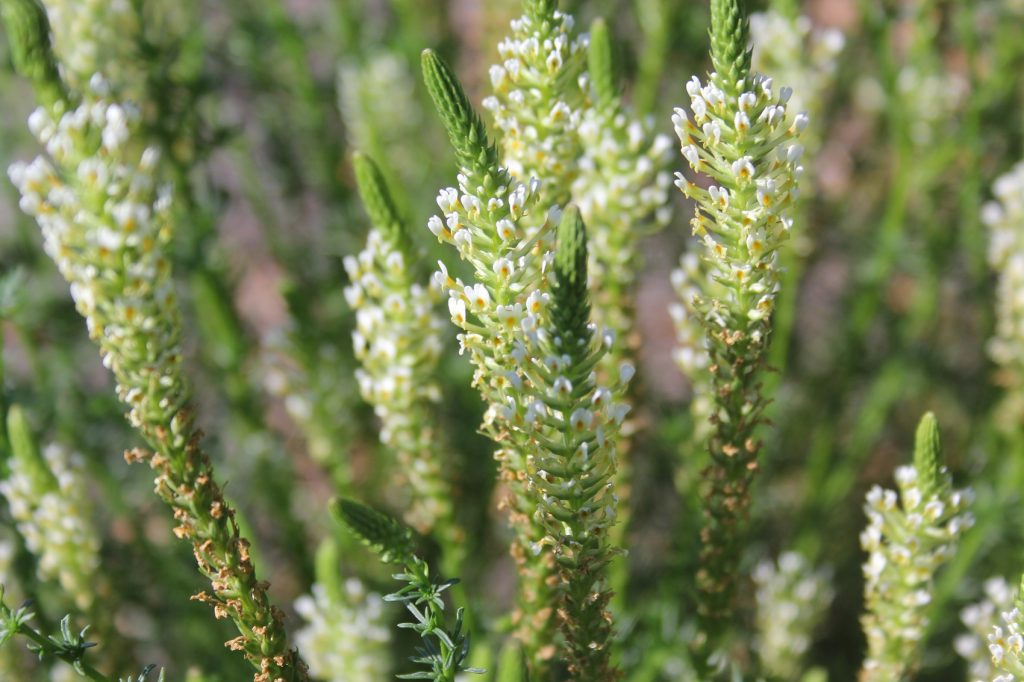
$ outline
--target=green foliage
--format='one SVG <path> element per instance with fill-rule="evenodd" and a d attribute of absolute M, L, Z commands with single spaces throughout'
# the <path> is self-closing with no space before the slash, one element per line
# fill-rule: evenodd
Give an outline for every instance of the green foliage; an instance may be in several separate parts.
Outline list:
<path fill-rule="evenodd" d="M 587 270 L 588 257 L 586 229 L 578 208 L 571 204 L 564 212 L 558 229 L 554 265 L 554 282 L 552 286 L 552 320 L 554 329 L 563 336 L 570 352 L 578 363 L 586 353 L 586 347 L 590 340 L 590 309 Z"/>

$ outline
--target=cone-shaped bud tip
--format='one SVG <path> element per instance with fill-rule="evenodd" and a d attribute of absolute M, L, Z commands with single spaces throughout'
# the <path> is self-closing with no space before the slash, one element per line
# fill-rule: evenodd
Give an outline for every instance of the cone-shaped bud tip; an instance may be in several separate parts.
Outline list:
<path fill-rule="evenodd" d="M 915 434 L 914 457 L 913 463 L 918 475 L 918 480 L 922 489 L 925 494 L 933 492 L 939 487 L 943 485 L 944 476 L 942 474 L 943 466 L 941 436 L 936 418 L 933 413 L 929 412 L 924 415 L 920 421 Z"/>
<path fill-rule="evenodd" d="M 371 221 L 400 252 L 407 253 L 411 246 L 405 227 L 386 181 L 378 165 L 369 157 L 357 151 L 353 154 L 352 162 L 359 193 L 366 211 Z"/>
<path fill-rule="evenodd" d="M 461 167 L 483 174 L 497 168 L 497 152 L 487 138 L 484 126 L 452 69 L 432 50 L 427 49 L 422 52 L 421 61 L 425 85 L 444 126 Z"/>
<path fill-rule="evenodd" d="M 410 561 L 414 553 L 415 542 L 413 530 L 393 517 L 350 499 L 333 499 L 330 504 L 331 512 L 337 521 L 356 535 L 365 544 L 378 553 L 383 561 L 392 563 L 405 564 Z"/>
<path fill-rule="evenodd" d="M 711 0 L 711 23 L 710 36 L 712 65 L 721 80 L 720 85 L 726 92 L 736 94 L 739 89 L 737 83 L 746 80 L 750 73 L 751 65 L 750 30 L 746 0 Z"/>
<path fill-rule="evenodd" d="M 616 84 L 615 68 L 611 36 L 606 23 L 603 18 L 598 18 L 591 24 L 588 52 L 588 69 L 593 89 L 595 100 L 598 106 L 604 106 L 614 102 L 618 94 Z"/>
<path fill-rule="evenodd" d="M 558 334 L 577 341 L 589 339 L 589 322 L 590 312 L 587 265 L 588 256 L 586 231 L 579 209 L 574 205 L 569 205 L 564 211 L 558 228 L 554 267 L 555 280 L 552 291 L 553 297 L 552 321 Z M 575 342 L 569 350 L 574 352 L 579 346 Z"/>

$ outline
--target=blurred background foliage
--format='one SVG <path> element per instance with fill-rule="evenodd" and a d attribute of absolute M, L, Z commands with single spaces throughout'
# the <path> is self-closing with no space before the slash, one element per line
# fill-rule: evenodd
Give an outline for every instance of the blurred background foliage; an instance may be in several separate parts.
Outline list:
<path fill-rule="evenodd" d="M 1015 576 L 1024 564 L 1022 411 L 1009 397 L 1020 379 L 996 372 L 985 351 L 993 328 L 993 276 L 986 263 L 987 235 L 979 217 L 993 180 L 1024 155 L 1023 3 L 1012 0 L 781 0 L 753 4 L 840 30 L 846 38 L 831 85 L 811 126 L 821 148 L 808 166 L 798 234 L 773 343 L 774 393 L 747 554 L 748 566 L 792 548 L 835 570 L 835 601 L 809 656 L 835 680 L 853 679 L 863 654 L 859 533 L 864 492 L 907 458 L 915 423 L 926 409 L 939 414 L 955 479 L 977 490 L 976 526 L 940 580 L 923 680 L 966 679 L 965 666 L 949 645 L 962 628 L 958 613 L 991 575 Z M 175 148 L 176 184 L 183 192 L 175 268 L 186 307 L 188 361 L 210 450 L 255 543 L 256 562 L 278 604 L 292 604 L 317 578 L 316 547 L 334 531 L 325 511 L 329 496 L 350 492 L 395 512 L 404 508 L 400 473 L 378 443 L 372 410 L 357 397 L 341 258 L 358 250 L 368 229 L 347 158 L 357 148 L 379 159 L 412 226 L 425 226 L 437 189 L 450 183 L 456 167 L 419 79 L 419 53 L 431 46 L 454 64 L 477 103 L 484 94 L 496 44 L 519 9 L 516 0 L 133 0 L 146 28 L 129 52 L 148 75 L 154 130 Z M 122 451 L 137 443 L 64 285 L 41 248 L 37 227 L 17 210 L 17 192 L 6 181 L 0 184 L 0 295 L 3 405 L 22 405 L 39 440 L 70 445 L 85 458 L 101 546 L 101 571 L 117 594 L 100 606 L 110 614 L 101 650 L 113 660 L 166 664 L 170 680 L 201 670 L 207 680 L 239 680 L 248 675 L 244 662 L 222 648 L 230 629 L 187 596 L 201 589 L 185 547 L 176 543 L 144 468 L 124 466 Z M 669 272 L 688 245 L 690 207 L 677 195 L 673 223 L 644 242 L 645 264 L 637 290 L 640 383 L 632 508 L 628 523 L 628 615 L 618 615 L 622 660 L 631 680 L 674 680 L 672 661 L 687 636 L 679 629 L 692 610 L 699 513 L 694 487 L 702 455 L 690 442 L 689 388 L 672 361 Z M 455 470 L 457 515 L 468 530 L 469 574 L 462 576 L 480 622 L 477 644 L 486 660 L 515 589 L 505 519 L 495 508 L 493 446 L 477 432 L 482 408 L 452 334 L 441 367 L 443 428 Z M 678 0 L 573 0 L 562 4 L 585 26 L 596 16 L 609 17 L 628 100 L 667 134 L 672 106 L 683 105 L 685 80 L 707 69 L 707 3 Z M 0 532 L 11 551 L 0 562 L 21 597 L 36 599 L 40 622 L 51 628 L 72 605 L 37 569 L 0 501 Z M 7 67 L 0 74 L 0 158 L 8 162 L 36 153 L 24 123 L 34 100 L 26 84 Z M 360 577 L 377 590 L 390 590 L 387 572 L 343 534 L 336 534 L 342 575 Z M 426 229 L 412 230 L 432 258 L 438 247 Z M 44 679 L 45 673 L 24 660 L 22 680 Z"/>

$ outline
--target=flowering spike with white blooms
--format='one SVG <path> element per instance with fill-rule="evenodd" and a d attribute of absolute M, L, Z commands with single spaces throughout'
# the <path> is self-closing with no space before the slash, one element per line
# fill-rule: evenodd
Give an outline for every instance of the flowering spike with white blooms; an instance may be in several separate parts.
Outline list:
<path fill-rule="evenodd" d="M 800 553 L 789 551 L 780 555 L 777 561 L 762 561 L 754 570 L 752 575 L 756 588 L 757 614 L 756 618 L 757 636 L 756 650 L 761 662 L 761 670 L 773 679 L 798 680 L 805 665 L 805 657 L 812 644 L 815 630 L 823 620 L 834 597 L 831 571 L 827 569 L 815 569 Z"/>
<path fill-rule="evenodd" d="M 499 43 L 498 50 L 502 63 L 491 66 L 490 75 L 494 95 L 485 99 L 482 105 L 491 112 L 500 135 L 503 162 L 512 176 L 523 183 L 535 178 L 542 181 L 542 203 L 546 205 L 563 204 L 568 201 L 580 151 L 577 129 L 587 94 L 585 72 L 587 36 L 575 34 L 573 17 L 558 10 L 557 2 L 524 0 L 524 15 L 511 22 L 512 34 Z"/>
<path fill-rule="evenodd" d="M 351 282 L 344 294 L 356 312 L 356 328 L 353 334 L 354 352 L 362 367 L 355 372 L 361 393 L 381 420 L 380 440 L 395 453 L 413 494 L 405 519 L 421 532 L 435 531 L 446 551 L 460 555 L 464 538 L 455 521 L 450 486 L 443 473 L 442 444 L 434 427 L 434 406 L 441 398 L 434 376 L 441 350 L 440 332 L 444 322 L 434 313 L 440 291 L 416 281 L 412 244 L 405 225 L 397 211 L 381 172 L 370 158 L 357 153 L 353 163 L 361 197 L 375 227 L 368 235 L 366 247 L 358 256 L 347 256 L 344 261 Z M 458 568 L 458 560 L 447 566 L 452 575 Z"/>
<path fill-rule="evenodd" d="M 332 540 L 325 540 L 316 553 L 316 580 L 310 594 L 301 596 L 295 603 L 295 610 L 306 623 L 295 635 L 296 645 L 309 665 L 311 674 L 326 682 L 376 682 L 387 679 L 390 673 L 391 618 L 381 595 L 367 591 L 366 586 L 356 578 L 341 579 L 339 574 L 338 547 Z"/>
<path fill-rule="evenodd" d="M 984 205 L 982 218 L 989 230 L 988 263 L 997 276 L 995 311 L 995 333 L 988 345 L 989 355 L 999 368 L 999 381 L 1006 389 L 1002 404 L 997 413 L 997 424 L 1004 430 L 1011 431 L 1019 428 L 1024 408 L 1024 297 L 1019 296 L 1024 287 L 1024 161 L 996 180 L 993 187 L 994 200 Z"/>
<path fill-rule="evenodd" d="M 607 363 L 614 367 L 636 345 L 632 290 L 640 267 L 638 247 L 641 237 L 663 227 L 671 216 L 668 202 L 672 181 L 668 166 L 672 155 L 670 137 L 652 132 L 653 122 L 637 120 L 619 98 L 615 87 L 609 31 L 602 21 L 595 21 L 591 31 L 589 70 L 593 83 L 593 106 L 583 108 L 578 131 L 583 150 L 577 164 L 578 174 L 572 184 L 573 201 L 581 211 L 589 235 L 591 289 L 594 293 L 595 322 L 612 330 L 621 341 L 614 352 L 606 356 Z"/>
<path fill-rule="evenodd" d="M 451 276 L 442 261 L 434 279 L 447 296 L 451 320 L 461 331 L 458 336 L 462 355 L 467 353 L 475 368 L 473 384 L 490 407 L 485 414 L 483 429 L 500 446 L 495 455 L 500 465 L 500 476 L 509 493 L 502 505 L 508 509 L 515 536 L 511 551 L 520 574 L 519 607 L 515 620 L 518 634 L 535 672 L 555 654 L 552 585 L 554 566 L 551 556 L 536 543 L 547 533 L 533 517 L 537 500 L 527 488 L 525 437 L 509 430 L 510 421 L 547 416 L 525 399 L 531 378 L 519 369 L 527 360 L 527 335 L 538 335 L 548 315 L 547 274 L 553 257 L 548 248 L 556 209 L 546 214 L 539 208 L 536 183 L 523 184 L 498 165 L 498 149 L 488 141 L 484 127 L 450 68 L 429 50 L 423 53 L 424 80 L 460 163 L 459 188 L 442 188 L 436 200 L 442 215 L 430 217 L 427 226 L 440 242 L 453 246 L 461 259 L 472 265 L 473 279 L 467 282 Z"/>
<path fill-rule="evenodd" d="M 1024 597 L 1024 577 L 1021 582 L 1011 608 L 1000 613 L 1001 625 L 993 625 L 987 637 L 987 643 L 993 670 L 1001 673 L 992 677 L 992 682 L 1018 682 L 1024 679 Z"/>
<path fill-rule="evenodd" d="M 614 553 L 607 536 L 616 519 L 617 500 L 614 485 L 618 433 L 628 408 L 620 399 L 633 369 L 627 364 L 611 384 L 601 385 L 594 370 L 612 342 L 591 324 L 587 279 L 587 248 L 585 228 L 578 209 L 570 204 L 564 214 L 559 228 L 548 324 L 526 336 L 527 353 L 517 369 L 525 379 L 522 400 L 495 411 L 508 422 L 508 428 L 526 443 L 530 482 L 539 500 L 537 516 L 547 534 L 540 542 L 552 548 L 560 578 L 558 611 L 561 628 L 567 643 L 566 656 L 573 679 L 601 682 L 618 678 L 610 659 L 611 617 L 606 609 L 611 594 L 605 582 L 606 568 Z"/>
<path fill-rule="evenodd" d="M 937 422 L 930 412 L 921 419 L 915 438 L 914 465 L 897 467 L 895 474 L 898 492 L 875 486 L 868 492 L 865 510 L 869 523 L 860 536 L 861 547 L 869 555 L 863 566 L 866 611 L 860 620 L 869 646 L 860 679 L 866 682 L 879 682 L 903 679 L 919 665 L 924 636 L 928 628 L 927 606 L 931 603 L 935 574 L 942 565 L 952 558 L 961 535 L 973 525 L 973 517 L 967 510 L 973 496 L 970 490 L 954 491 L 950 475 L 942 464 Z"/>
<path fill-rule="evenodd" d="M 989 638 L 1000 621 L 1000 613 L 1012 611 L 1014 603 L 1014 589 L 1003 577 L 994 577 L 985 581 L 983 589 L 984 597 L 981 601 L 968 605 L 960 611 L 961 621 L 968 631 L 956 637 L 954 647 L 957 653 L 967 661 L 969 678 L 972 682 L 992 680 L 996 672 L 993 666 L 992 655 L 989 648 Z"/>
<path fill-rule="evenodd" d="M 771 316 L 780 282 L 779 250 L 789 237 L 792 221 L 788 213 L 796 197 L 801 147 L 794 141 L 807 123 L 806 115 L 787 116 L 788 87 L 775 91 L 771 78 L 750 73 L 749 31 L 743 3 L 736 0 L 712 1 L 711 53 L 715 70 L 704 84 L 696 76 L 685 86 L 690 99 L 690 113 L 677 107 L 673 120 L 683 155 L 692 170 L 707 180 L 697 183 L 677 173 L 677 186 L 696 204 L 692 231 L 702 244 L 706 280 L 679 286 L 692 295 L 675 314 L 682 324 L 698 318 L 704 331 L 715 404 L 710 417 L 713 427 L 709 442 L 711 463 L 704 471 L 705 524 L 702 533 L 701 568 L 698 573 L 699 613 L 711 649 L 731 612 L 741 548 L 739 529 L 749 509 L 749 487 L 756 469 L 760 443 L 755 434 L 768 401 L 761 391 L 760 375 L 771 330 Z M 685 334 L 690 338 L 696 336 L 693 326 Z"/>
<path fill-rule="evenodd" d="M 141 58 L 141 43 L 142 35 L 141 14 L 133 3 L 119 0 L 41 0 L 48 13 L 52 29 L 54 49 L 60 61 L 65 79 L 72 90 L 78 92 L 87 91 L 91 78 L 101 73 L 118 96 L 143 102 L 147 76 L 145 63 Z"/>
<path fill-rule="evenodd" d="M 6 498 L 11 515 L 28 548 L 38 559 L 38 573 L 41 578 L 56 580 L 80 610 L 89 611 L 98 593 L 99 545 L 98 532 L 92 520 L 92 509 L 81 456 L 53 443 L 39 452 L 20 407 L 13 406 L 8 413 L 8 429 L 11 439 L 13 457 L 9 460 L 9 474 L 0 483 L 0 493 Z"/>
<path fill-rule="evenodd" d="M 218 617 L 232 617 L 242 634 L 227 644 L 243 653 L 256 669 L 255 682 L 284 679 L 305 680 L 304 664 L 288 645 L 280 611 L 271 605 L 264 583 L 257 578 L 249 556 L 247 540 L 241 538 L 233 513 L 215 480 L 211 463 L 198 444 L 200 435 L 188 403 L 190 395 L 182 369 L 181 318 L 174 291 L 168 254 L 172 235 L 170 187 L 160 186 L 156 179 L 159 150 L 139 145 L 141 122 L 137 108 L 106 99 L 109 87 L 97 76 L 77 106 L 59 102 L 51 108 L 38 108 L 29 118 L 29 128 L 49 153 L 29 163 L 14 163 L 8 173 L 21 194 L 20 207 L 40 224 L 45 248 L 70 286 L 72 297 L 117 384 L 117 394 L 128 409 L 128 418 L 155 452 L 129 451 L 126 460 L 147 460 L 157 473 L 156 491 L 174 510 L 177 537 L 191 541 L 201 573 L 212 581 L 213 595 L 204 592 L 195 598 L 211 603 Z"/>
<path fill-rule="evenodd" d="M 775 11 L 753 13 L 750 18 L 752 49 L 752 68 L 759 73 L 770 73 L 782 83 L 799 84 L 799 89 L 793 91 L 788 108 L 794 112 L 806 111 L 814 119 L 820 113 L 826 101 L 826 96 L 833 83 L 838 63 L 837 57 L 844 47 L 845 37 L 839 29 L 815 27 L 808 16 L 788 17 Z M 817 130 L 808 130 L 803 137 L 803 142 L 813 156 L 820 142 Z"/>

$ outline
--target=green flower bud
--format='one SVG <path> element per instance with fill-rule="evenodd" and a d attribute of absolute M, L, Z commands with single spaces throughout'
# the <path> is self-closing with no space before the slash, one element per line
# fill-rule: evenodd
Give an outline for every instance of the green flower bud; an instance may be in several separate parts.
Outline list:
<path fill-rule="evenodd" d="M 473 108 L 465 92 L 451 68 L 429 49 L 422 52 L 422 67 L 425 84 L 449 137 L 460 166 L 485 175 L 499 165 L 496 148 L 487 138 L 486 130 L 479 116 Z"/>
<path fill-rule="evenodd" d="M 391 516 L 350 499 L 334 499 L 330 504 L 330 509 L 336 521 L 351 531 L 365 544 L 378 553 L 384 562 L 402 564 L 410 563 L 413 559 L 415 538 L 412 529 Z"/>
<path fill-rule="evenodd" d="M 594 98 L 598 108 L 614 104 L 619 95 L 616 76 L 611 37 L 606 23 L 602 18 L 598 18 L 591 25 L 588 53 L 588 67 Z"/>
<path fill-rule="evenodd" d="M 67 97 L 65 86 L 59 74 L 51 43 L 51 32 L 48 18 L 45 10 L 38 0 L 1 0 L 0 5 L 0 15 L 5 27 L 15 69 L 32 83 L 40 103 L 50 108 Z"/>
<path fill-rule="evenodd" d="M 945 476 L 941 476 L 943 467 L 941 438 L 936 418 L 932 412 L 928 412 L 922 417 L 916 430 L 913 461 L 914 466 L 918 473 L 918 479 L 922 492 L 925 496 L 938 492 L 940 488 L 949 483 Z"/>
<path fill-rule="evenodd" d="M 408 255 L 410 244 L 408 233 L 383 174 L 378 165 L 368 156 L 356 151 L 353 155 L 352 161 L 359 193 L 366 211 L 371 221 L 394 246 L 405 255 Z"/>
<path fill-rule="evenodd" d="M 736 93 L 744 88 L 738 83 L 747 79 L 751 69 L 751 57 L 749 20 L 745 0 L 711 0 L 711 25 L 710 36 L 712 65 L 719 78 L 718 86 L 729 93 Z"/>
<path fill-rule="evenodd" d="M 574 205 L 569 205 L 565 211 L 558 229 L 557 242 L 554 265 L 555 279 L 552 289 L 553 303 L 551 313 L 553 326 L 557 333 L 565 337 L 570 344 L 569 352 L 575 355 L 587 352 L 587 344 L 591 335 L 589 328 L 590 306 L 588 291 L 587 264 L 588 259 L 586 230 L 579 209 Z"/>

